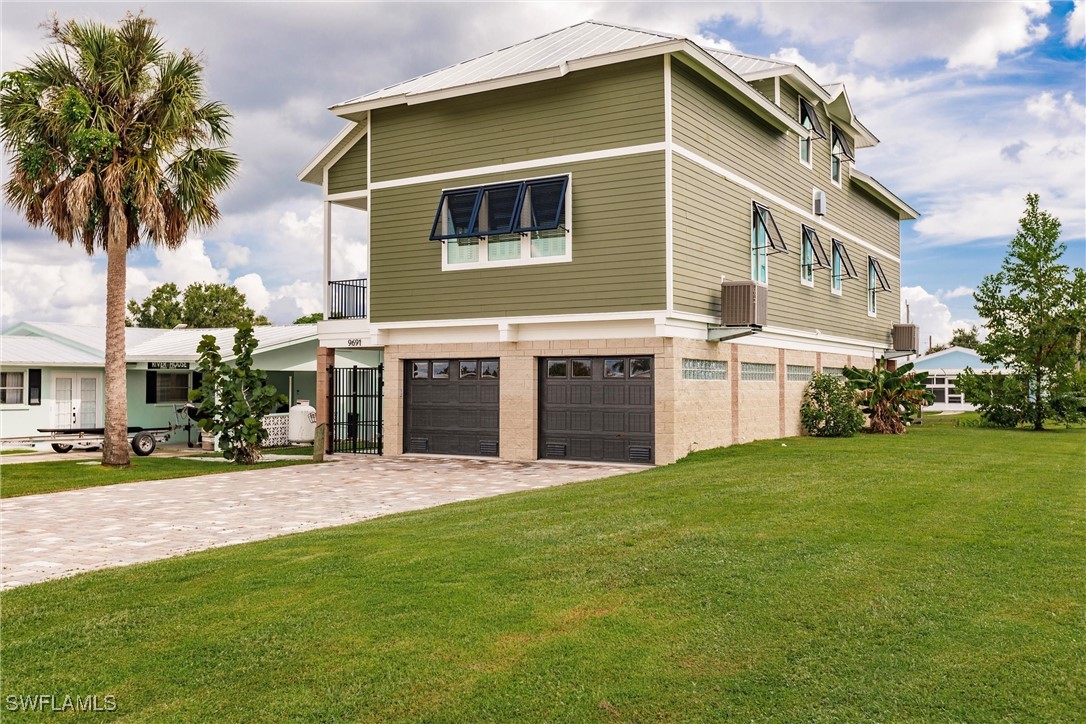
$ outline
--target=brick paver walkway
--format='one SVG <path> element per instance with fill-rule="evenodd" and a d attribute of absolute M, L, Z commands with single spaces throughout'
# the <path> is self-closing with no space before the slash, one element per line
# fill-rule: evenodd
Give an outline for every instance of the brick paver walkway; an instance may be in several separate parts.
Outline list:
<path fill-rule="evenodd" d="M 452 502 L 611 476 L 640 469 L 636 467 L 557 463 L 527 463 L 459 458 L 351 456 L 349 460 L 257 471 L 235 471 L 199 477 L 123 484 L 0 500 L 0 587 L 8 588 L 93 570 L 161 559 L 204 549 L 264 539 L 295 532 L 345 524 L 393 513 L 430 507 Z"/>

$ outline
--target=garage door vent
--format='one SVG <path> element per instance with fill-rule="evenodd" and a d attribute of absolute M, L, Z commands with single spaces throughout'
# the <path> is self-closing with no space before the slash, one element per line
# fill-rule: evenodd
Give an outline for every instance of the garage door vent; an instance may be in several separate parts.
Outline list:
<path fill-rule="evenodd" d="M 550 458 L 559 457 L 567 457 L 567 445 L 560 443 L 547 443 L 545 447 L 546 457 Z"/>
<path fill-rule="evenodd" d="M 409 452 L 415 452 L 424 453 L 429 451 L 429 442 L 428 438 L 410 438 L 409 443 Z"/>
<path fill-rule="evenodd" d="M 497 456 L 498 452 L 498 441 L 479 441 L 479 455 Z"/>
<path fill-rule="evenodd" d="M 650 447 L 640 446 L 629 446 L 629 458 L 631 462 L 643 463 L 647 463 L 651 462 L 652 455 L 652 451 Z"/>

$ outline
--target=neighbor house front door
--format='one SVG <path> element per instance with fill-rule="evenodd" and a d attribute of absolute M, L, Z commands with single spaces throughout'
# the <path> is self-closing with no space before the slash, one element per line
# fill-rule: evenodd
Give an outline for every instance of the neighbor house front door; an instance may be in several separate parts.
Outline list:
<path fill-rule="evenodd" d="M 61 429 L 79 429 L 100 427 L 99 402 L 99 377 L 92 375 L 59 375 L 54 377 L 54 427 Z"/>

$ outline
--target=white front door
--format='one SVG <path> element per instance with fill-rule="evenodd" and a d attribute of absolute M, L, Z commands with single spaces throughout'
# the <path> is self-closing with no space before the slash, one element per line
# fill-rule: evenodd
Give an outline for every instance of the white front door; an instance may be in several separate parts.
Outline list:
<path fill-rule="evenodd" d="M 54 427 L 61 429 L 80 429 L 100 427 L 99 402 L 99 377 L 84 375 L 56 375 L 54 379 Z"/>

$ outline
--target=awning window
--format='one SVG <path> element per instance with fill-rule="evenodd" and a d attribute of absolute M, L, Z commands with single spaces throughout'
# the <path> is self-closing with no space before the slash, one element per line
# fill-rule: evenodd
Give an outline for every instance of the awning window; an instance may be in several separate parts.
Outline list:
<path fill-rule="evenodd" d="M 856 270 L 843 243 L 836 239 L 832 239 L 832 247 L 841 261 L 841 267 L 840 272 L 837 276 L 843 279 L 854 279 L 858 277 Z"/>
<path fill-rule="evenodd" d="M 809 244 L 812 250 L 812 264 L 813 268 L 820 269 L 828 268 L 830 264 L 825 250 L 815 229 L 806 225 L 802 225 L 802 232 L 805 239 Z"/>
<path fill-rule="evenodd" d="M 871 268 L 874 272 L 876 277 L 877 283 L 873 290 L 875 292 L 882 292 L 891 291 L 891 288 L 878 260 L 869 256 L 869 263 Z"/>
<path fill-rule="evenodd" d="M 812 135 L 825 139 L 826 134 L 812 104 L 800 96 L 799 100 L 800 110 L 800 123 L 811 130 Z"/>
<path fill-rule="evenodd" d="M 855 163 L 855 156 L 851 146 L 847 138 L 843 132 L 835 126 L 831 127 L 832 135 L 832 151 L 833 155 L 846 158 Z"/>
<path fill-rule="evenodd" d="M 443 191 L 431 231 L 430 240 L 440 240 L 551 230 L 565 226 L 565 198 L 569 180 L 567 176 L 547 178 Z"/>
<path fill-rule="evenodd" d="M 764 247 L 771 253 L 780 253 L 789 251 L 778 229 L 772 214 L 768 208 L 756 202 L 753 202 L 753 214 L 756 231 L 760 231 L 762 235 L 755 235 L 764 238 Z"/>

